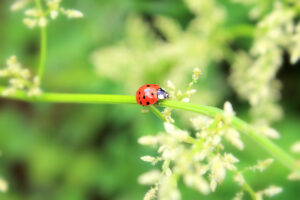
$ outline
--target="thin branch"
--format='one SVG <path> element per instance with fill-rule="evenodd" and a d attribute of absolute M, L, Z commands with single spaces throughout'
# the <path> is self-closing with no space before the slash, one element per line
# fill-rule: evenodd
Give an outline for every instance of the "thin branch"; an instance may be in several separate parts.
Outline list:
<path fill-rule="evenodd" d="M 158 118 L 164 122 L 166 121 L 165 117 L 164 116 L 155 106 L 151 105 L 150 107 L 149 105 L 149 110 L 153 112 L 151 113 L 154 113 Z"/>
<path fill-rule="evenodd" d="M 232 126 L 241 132 L 244 133 L 258 143 L 274 157 L 280 161 L 285 167 L 293 171 L 300 171 L 300 167 L 297 163 L 296 160 L 285 151 L 274 143 L 272 141 L 261 134 L 257 133 L 251 126 L 239 118 L 238 117 L 234 117 L 232 121 Z M 161 105 L 165 107 L 169 107 L 199 113 L 207 116 L 214 117 L 218 116 L 223 114 L 223 110 L 215 107 L 199 105 L 189 103 L 172 101 L 164 101 Z"/>
<path fill-rule="evenodd" d="M 43 93 L 42 95 L 35 97 L 29 97 L 25 91 L 16 91 L 14 95 L 6 97 L 10 99 L 21 100 L 29 102 L 37 102 L 60 103 L 70 103 L 93 104 L 136 104 L 135 96 L 119 95 L 88 94 L 79 94 L 57 93 Z M 237 117 L 233 117 L 232 124 L 234 128 L 244 133 L 258 143 L 287 168 L 293 171 L 300 171 L 300 166 L 296 164 L 296 160 L 285 151 L 270 140 L 262 135 L 258 133 L 248 124 L 242 120 Z M 223 110 L 215 107 L 199 105 L 177 101 L 165 100 L 158 106 L 173 108 L 188 111 L 199 113 L 213 118 L 217 116 L 223 115 Z M 155 113 L 158 117 L 162 119 L 162 114 L 154 107 L 149 107 L 150 110 Z M 0 87 L 0 94 L 6 88 Z"/>
<path fill-rule="evenodd" d="M 38 76 L 40 81 L 40 83 L 43 77 L 46 60 L 47 42 L 47 30 L 45 26 L 40 28 L 40 57 L 38 69 Z M 37 8 L 42 12 L 40 13 L 44 13 L 43 7 L 40 0 L 35 0 Z"/>

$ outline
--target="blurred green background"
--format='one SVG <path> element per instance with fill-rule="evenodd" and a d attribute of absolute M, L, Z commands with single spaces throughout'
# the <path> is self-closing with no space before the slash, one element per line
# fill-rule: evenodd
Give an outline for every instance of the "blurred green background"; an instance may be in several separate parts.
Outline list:
<path fill-rule="evenodd" d="M 148 188 L 137 183 L 138 176 L 153 167 L 139 160 L 141 156 L 155 152 L 136 143 L 139 136 L 163 131 L 163 124 L 150 113 L 146 115 L 140 114 L 141 106 L 127 105 L 78 105 L 56 104 L 31 104 L 10 100 L 0 99 L 0 149 L 2 153 L 0 160 L 0 174 L 9 184 L 8 192 L 0 194 L 0 199 L 11 200 L 81 200 L 104 200 L 108 199 L 129 200 L 142 199 Z M 135 89 L 146 82 L 154 82 L 166 87 L 166 80 L 169 70 L 158 73 L 143 74 L 145 82 L 133 80 L 133 75 L 128 74 L 131 84 L 118 81 L 121 71 L 116 73 L 115 77 L 107 77 L 96 70 L 92 56 L 97 50 L 118 44 L 126 35 L 127 20 L 133 15 L 140 15 L 144 23 L 152 27 L 153 17 L 157 15 L 168 16 L 178 21 L 184 29 L 194 16 L 180 0 L 64 0 L 62 5 L 67 8 L 74 8 L 83 11 L 85 18 L 77 20 L 70 20 L 60 16 L 57 20 L 51 21 L 48 27 L 48 43 L 47 61 L 43 87 L 44 91 L 84 93 L 135 94 Z M 22 24 L 23 11 L 14 13 L 9 10 L 12 1 L 2 0 L 0 4 L 0 66 L 5 66 L 5 60 L 12 55 L 17 55 L 20 61 L 34 72 L 38 63 L 39 41 L 39 29 L 30 30 Z M 284 55 L 285 62 L 277 77 L 283 82 L 281 105 L 286 113 L 282 120 L 273 125 L 281 134 L 281 139 L 275 142 L 288 151 L 291 144 L 299 138 L 300 122 L 300 67 L 289 65 L 288 55 Z M 197 87 L 199 91 L 209 91 L 207 99 L 191 102 L 209 104 L 221 107 L 224 101 L 229 100 L 233 105 L 239 116 L 248 119 L 248 104 L 240 100 L 228 84 L 229 63 L 221 59 L 211 65 Z M 299 183 L 285 180 L 289 172 L 276 161 L 265 173 L 246 174 L 250 184 L 257 190 L 262 189 L 271 184 L 282 186 L 284 192 L 272 199 L 299 199 Z M 228 174 L 225 183 L 220 186 L 215 193 L 205 196 L 180 184 L 183 199 L 231 199 L 239 188 L 231 180 L 231 174 Z M 245 140 L 246 148 L 242 153 L 228 147 L 241 161 L 240 166 L 250 165 L 269 156 L 252 141 Z M 254 23 L 247 19 L 247 13 L 244 8 L 232 4 L 227 1 L 221 1 L 228 13 L 228 23 Z M 248 49 L 252 39 L 238 38 L 227 45 L 234 49 Z M 185 113 L 185 118 L 175 116 L 182 128 L 189 128 L 187 122 L 191 113 Z M 189 79 L 191 74 L 182 75 Z"/>

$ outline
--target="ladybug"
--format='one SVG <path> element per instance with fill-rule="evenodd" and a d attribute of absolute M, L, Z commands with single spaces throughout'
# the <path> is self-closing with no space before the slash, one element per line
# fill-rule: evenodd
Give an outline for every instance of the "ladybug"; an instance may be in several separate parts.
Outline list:
<path fill-rule="evenodd" d="M 154 104 L 160 101 L 161 100 L 166 99 L 168 98 L 168 94 L 165 89 L 161 88 L 159 85 L 155 84 L 147 84 L 142 86 L 137 90 L 136 95 L 136 99 L 137 103 L 143 106 L 146 106 Z"/>

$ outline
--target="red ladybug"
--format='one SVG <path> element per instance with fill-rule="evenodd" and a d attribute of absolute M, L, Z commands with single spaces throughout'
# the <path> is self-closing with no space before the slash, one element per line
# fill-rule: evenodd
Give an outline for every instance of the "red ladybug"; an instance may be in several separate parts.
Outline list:
<path fill-rule="evenodd" d="M 137 90 L 136 95 L 136 99 L 137 103 L 143 106 L 151 105 L 156 103 L 161 100 L 169 98 L 168 97 L 168 93 L 162 88 L 160 86 L 156 84 L 147 84 L 142 86 Z"/>

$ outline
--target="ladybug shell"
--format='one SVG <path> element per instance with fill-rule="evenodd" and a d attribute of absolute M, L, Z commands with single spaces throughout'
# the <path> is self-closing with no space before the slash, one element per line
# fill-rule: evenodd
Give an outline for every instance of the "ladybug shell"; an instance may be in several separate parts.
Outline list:
<path fill-rule="evenodd" d="M 157 93 L 160 86 L 156 84 L 147 84 L 142 86 L 137 90 L 136 95 L 136 99 L 137 103 L 143 106 L 151 105 L 156 103 L 158 100 Z"/>

